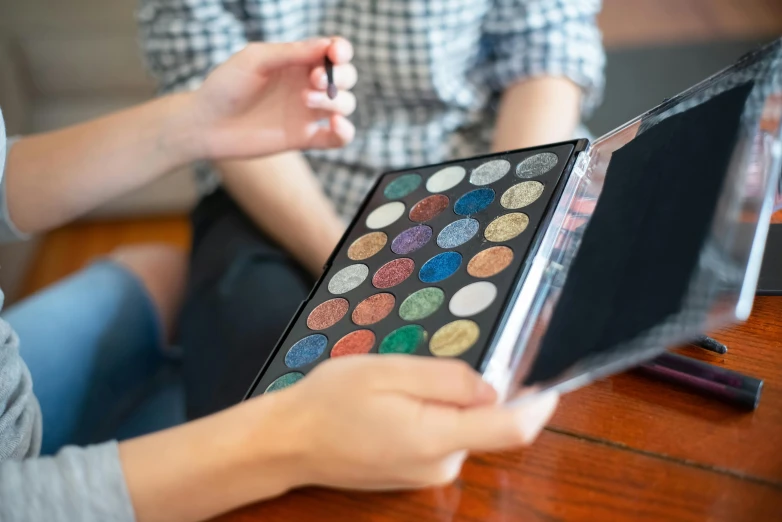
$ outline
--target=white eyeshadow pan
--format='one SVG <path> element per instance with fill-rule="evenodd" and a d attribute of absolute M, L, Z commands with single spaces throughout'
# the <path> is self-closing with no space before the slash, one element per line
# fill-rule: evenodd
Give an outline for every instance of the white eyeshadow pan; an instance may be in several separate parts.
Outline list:
<path fill-rule="evenodd" d="M 366 226 L 371 229 L 379 229 L 387 227 L 395 222 L 404 215 L 406 209 L 404 203 L 400 202 L 392 202 L 381 206 L 374 210 L 366 219 Z"/>
<path fill-rule="evenodd" d="M 452 188 L 459 184 L 463 180 L 466 175 L 466 170 L 460 166 L 451 166 L 443 169 L 434 174 L 427 180 L 426 187 L 427 190 L 432 193 L 438 193 L 443 192 Z"/>
<path fill-rule="evenodd" d="M 470 284 L 457 291 L 450 300 L 449 309 L 452 314 L 457 317 L 471 317 L 485 310 L 490 306 L 497 296 L 498 288 L 492 283 L 484 281 Z"/>

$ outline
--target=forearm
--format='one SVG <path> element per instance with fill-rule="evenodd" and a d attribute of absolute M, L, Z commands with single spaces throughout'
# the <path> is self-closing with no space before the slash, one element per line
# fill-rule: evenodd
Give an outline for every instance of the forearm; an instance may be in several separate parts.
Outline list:
<path fill-rule="evenodd" d="M 218 167 L 222 175 L 225 188 L 262 231 L 283 247 L 312 274 L 319 275 L 325 262 L 342 235 L 344 226 L 329 200 L 325 196 L 305 159 L 296 151 L 266 158 L 249 161 L 221 162 Z"/>
<path fill-rule="evenodd" d="M 189 94 L 180 94 L 162 98 L 89 122 L 52 132 L 23 138 L 11 148 L 5 175 L 8 204 L 12 221 L 23 233 L 35 233 L 58 226 L 112 199 L 141 186 L 178 166 L 185 164 L 197 155 L 194 128 L 187 120 L 190 111 L 182 108 L 189 102 Z"/>
<path fill-rule="evenodd" d="M 120 443 L 120 456 L 128 489 L 138 522 L 191 522 L 207 519 L 246 504 L 278 496 L 301 483 L 299 462 L 302 449 L 297 446 L 301 442 L 292 428 L 278 421 L 287 414 L 281 402 L 285 398 L 269 396 L 260 401 L 249 401 L 217 414 L 173 429 Z"/>
<path fill-rule="evenodd" d="M 574 83 L 564 78 L 554 77 L 541 77 L 522 81 L 508 88 L 502 96 L 492 149 L 497 152 L 529 147 L 571 139 L 580 119 L 581 89 Z"/>

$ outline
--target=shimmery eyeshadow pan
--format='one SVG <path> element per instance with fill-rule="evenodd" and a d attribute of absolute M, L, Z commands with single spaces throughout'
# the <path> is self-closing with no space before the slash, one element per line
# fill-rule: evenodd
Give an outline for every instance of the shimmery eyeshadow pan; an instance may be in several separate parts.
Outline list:
<path fill-rule="evenodd" d="M 520 183 L 509 188 L 501 197 L 501 205 L 505 208 L 513 210 L 529 206 L 540 198 L 544 191 L 545 187 L 543 184 L 536 181 L 529 181 Z"/>
<path fill-rule="evenodd" d="M 450 249 L 458 247 L 462 245 L 474 237 L 477 233 L 480 227 L 480 223 L 476 219 L 466 218 L 451 223 L 444 228 L 438 236 L 437 241 L 438 246 L 445 249 Z"/>
<path fill-rule="evenodd" d="M 333 294 L 339 295 L 347 293 L 356 288 L 366 279 L 369 273 L 368 266 L 361 264 L 356 264 L 347 267 L 338 272 L 333 276 L 328 285 L 329 291 Z"/>
<path fill-rule="evenodd" d="M 403 320 L 412 322 L 424 319 L 436 312 L 442 305 L 445 299 L 445 294 L 440 288 L 434 287 L 428 287 L 417 291 L 406 298 L 402 303 L 399 310 L 399 315 Z"/>
<path fill-rule="evenodd" d="M 480 212 L 486 208 L 494 201 L 495 195 L 494 190 L 487 188 L 482 188 L 471 191 L 462 196 L 454 205 L 454 212 L 459 215 L 468 216 Z"/>
<path fill-rule="evenodd" d="M 382 354 L 411 354 L 415 352 L 417 348 L 425 342 L 427 338 L 427 333 L 420 325 L 406 325 L 392 332 L 385 337 L 381 343 L 378 351 Z"/>
<path fill-rule="evenodd" d="M 314 362 L 321 356 L 327 347 L 328 339 L 323 334 L 315 334 L 304 338 L 294 344 L 285 356 L 285 364 L 290 368 L 298 368 Z"/>
<path fill-rule="evenodd" d="M 309 315 L 307 319 L 307 326 L 313 330 L 323 330 L 332 326 L 342 319 L 346 314 L 349 307 L 349 303 L 346 299 L 336 298 L 325 302 L 317 306 Z"/>
<path fill-rule="evenodd" d="M 413 272 L 415 268 L 415 264 L 413 260 L 408 258 L 401 258 L 389 262 L 382 266 L 373 276 L 372 283 L 377 289 L 386 289 L 394 287 L 406 280 Z"/>
<path fill-rule="evenodd" d="M 524 160 L 518 165 L 516 173 L 518 177 L 525 179 L 535 178 L 544 175 L 555 167 L 558 162 L 558 158 L 556 154 L 546 152 L 535 155 Z"/>
<path fill-rule="evenodd" d="M 388 240 L 388 236 L 382 232 L 372 232 L 362 236 L 354 241 L 349 248 L 347 254 L 348 258 L 354 261 L 362 261 L 370 258 L 382 250 Z"/>
<path fill-rule="evenodd" d="M 370 330 L 357 330 L 348 334 L 336 342 L 331 352 L 331 357 L 336 357 L 348 355 L 356 355 L 368 353 L 374 346 L 376 338 L 374 333 Z"/>
<path fill-rule="evenodd" d="M 391 249 L 395 254 L 406 255 L 419 250 L 431 240 L 433 232 L 430 226 L 423 225 L 418 225 L 402 232 L 392 241 Z"/>
<path fill-rule="evenodd" d="M 447 209 L 451 203 L 447 196 L 440 194 L 436 194 L 427 197 L 416 203 L 411 209 L 409 215 L 409 219 L 414 222 L 421 223 L 426 222 L 433 219 Z"/>
<path fill-rule="evenodd" d="M 505 246 L 497 246 L 482 251 L 475 255 L 469 262 L 467 268 L 468 275 L 478 278 L 489 278 L 505 270 L 513 262 L 513 251 L 509 248 Z"/>
<path fill-rule="evenodd" d="M 489 241 L 496 243 L 505 242 L 509 241 L 525 231 L 529 223 L 529 217 L 523 213 L 509 213 L 495 219 L 488 225 L 484 233 L 484 237 Z"/>
<path fill-rule="evenodd" d="M 396 179 L 385 188 L 384 195 L 389 199 L 400 199 L 405 197 L 417 189 L 422 180 L 419 174 L 407 174 Z"/>
<path fill-rule="evenodd" d="M 546 149 L 516 152 L 382 175 L 324 269 L 323 276 L 286 331 L 256 386 L 258 393 L 279 388 L 293 384 L 316 365 L 329 358 L 370 353 L 459 358 L 480 371 L 497 338 L 512 292 L 534 253 L 532 246 L 568 159 L 575 147 L 567 144 L 554 147 L 554 167 Z"/>
<path fill-rule="evenodd" d="M 290 372 L 278 378 L 274 381 L 266 388 L 265 392 L 268 393 L 284 389 L 294 384 L 303 378 L 304 374 L 297 372 Z"/>
<path fill-rule="evenodd" d="M 475 322 L 468 320 L 458 320 L 447 324 L 438 330 L 432 337 L 430 341 L 430 349 L 431 353 L 438 357 L 456 357 L 461 355 L 468 350 L 477 342 L 480 332 L 480 328 Z"/>
<path fill-rule="evenodd" d="M 462 260 L 462 255 L 456 252 L 446 252 L 429 259 L 422 267 L 419 274 L 420 280 L 425 283 L 437 283 L 451 277 L 457 271 L 461 264 Z"/>
<path fill-rule="evenodd" d="M 395 305 L 395 298 L 393 294 L 387 293 L 379 293 L 369 297 L 357 305 L 352 314 L 352 321 L 356 324 L 362 326 L 368 326 L 379 322 L 386 318 L 391 312 Z"/>

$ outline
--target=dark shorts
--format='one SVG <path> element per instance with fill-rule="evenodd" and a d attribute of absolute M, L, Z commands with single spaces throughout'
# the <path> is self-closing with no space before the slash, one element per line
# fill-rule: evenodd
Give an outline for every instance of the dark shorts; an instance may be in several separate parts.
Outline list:
<path fill-rule="evenodd" d="M 193 237 L 187 293 L 180 323 L 180 339 L 183 349 L 188 419 L 194 419 L 228 407 L 241 401 L 302 301 L 306 298 L 315 281 L 289 254 L 263 234 L 224 191 L 220 189 L 202 200 L 192 213 Z"/>

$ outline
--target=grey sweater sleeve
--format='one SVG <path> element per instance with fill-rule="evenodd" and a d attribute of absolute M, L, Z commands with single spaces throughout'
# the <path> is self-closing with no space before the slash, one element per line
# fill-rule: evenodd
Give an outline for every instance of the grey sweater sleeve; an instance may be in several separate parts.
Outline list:
<path fill-rule="evenodd" d="M 120 462 L 117 443 L 113 442 L 86 448 L 66 448 L 53 457 L 39 458 L 42 422 L 39 404 L 34 395 L 31 375 L 19 353 L 19 339 L 8 323 L 0 319 L 0 522 L 53 522 L 66 521 L 95 522 L 102 521 L 133 522 L 134 514 Z M 13 228 L 5 225 L 11 222 L 3 219 L 7 215 L 2 187 L 4 183 L 3 171 L 7 146 L 1 112 L 0 115 L 0 197 L 3 201 L 0 205 L 0 237 L 14 236 Z M 0 290 L 0 308 L 4 298 Z"/>

